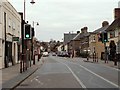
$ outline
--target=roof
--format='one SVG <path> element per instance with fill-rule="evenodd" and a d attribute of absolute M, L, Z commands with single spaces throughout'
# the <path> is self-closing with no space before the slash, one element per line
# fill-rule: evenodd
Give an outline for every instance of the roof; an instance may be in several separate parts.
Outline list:
<path fill-rule="evenodd" d="M 80 34 L 82 33 L 78 33 L 72 40 L 79 40 Z"/>
<path fill-rule="evenodd" d="M 77 34 L 78 33 L 64 33 L 64 43 L 66 44 L 67 43 L 74 38 Z"/>
<path fill-rule="evenodd" d="M 116 30 L 115 29 L 116 27 L 120 27 L 120 18 L 116 19 L 115 19 L 109 27 L 108 27 L 106 31 Z"/>
<path fill-rule="evenodd" d="M 106 29 L 110 26 L 109 25 L 102 27 L 92 32 L 95 33 L 100 33 L 106 31 Z"/>
<path fill-rule="evenodd" d="M 90 32 L 86 32 L 88 33 L 79 33 L 71 40 L 80 40 L 82 38 L 86 37 L 90 35 Z"/>
<path fill-rule="evenodd" d="M 86 37 L 90 35 L 90 33 L 88 32 L 86 33 L 81 33 L 80 38 L 80 39 Z"/>

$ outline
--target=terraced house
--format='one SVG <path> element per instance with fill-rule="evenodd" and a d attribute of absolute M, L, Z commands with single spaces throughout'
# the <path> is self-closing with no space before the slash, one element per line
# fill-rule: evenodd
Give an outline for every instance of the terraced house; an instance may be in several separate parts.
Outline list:
<path fill-rule="evenodd" d="M 20 50 L 20 46 L 19 46 L 17 41 L 13 41 L 13 37 L 19 37 L 20 39 L 21 29 L 21 17 L 13 6 L 6 0 L 0 0 L 0 68 L 9 67 L 7 66 L 13 65 L 17 63 L 18 63 L 18 55 Z"/>
<path fill-rule="evenodd" d="M 120 46 L 119 47 L 120 43 L 119 45 L 120 42 L 117 41 L 119 41 L 120 31 L 120 8 L 115 8 L 114 11 L 114 20 L 108 28 L 107 30 L 108 34 L 108 38 L 109 42 L 106 44 L 109 46 L 111 40 L 113 40 L 115 43 L 117 47 L 116 50 L 117 52 L 116 53 L 120 52 L 119 51 L 119 49 L 118 49 Z"/>
<path fill-rule="evenodd" d="M 104 32 L 109 26 L 109 23 L 107 21 L 103 21 L 102 26 L 103 27 L 99 28 L 96 30 L 90 33 L 89 40 L 89 45 L 90 53 L 89 53 L 92 58 L 93 52 L 97 53 L 99 59 L 103 59 L 105 57 L 103 57 L 105 50 L 104 44 L 100 41 L 102 40 L 99 40 L 99 37 L 100 33 Z"/>

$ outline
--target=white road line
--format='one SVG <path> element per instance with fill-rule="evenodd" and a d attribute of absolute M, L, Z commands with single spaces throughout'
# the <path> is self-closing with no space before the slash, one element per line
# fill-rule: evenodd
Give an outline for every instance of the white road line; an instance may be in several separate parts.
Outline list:
<path fill-rule="evenodd" d="M 120 88 L 118 85 L 106 79 L 99 75 L 95 73 L 83 66 L 79 64 L 72 62 L 71 63 L 78 65 L 87 71 L 93 74 L 94 75 L 95 75 L 100 78 L 109 83 L 112 85 L 113 85 L 118 88 Z M 63 64 L 68 67 L 68 68 L 72 73 L 75 78 L 76 78 L 80 85 L 82 85 L 83 89 L 84 87 L 87 88 L 85 86 L 75 74 L 71 69 L 69 66 L 62 62 L 58 61 L 59 62 Z M 57 60 L 56 59 L 56 61 L 57 61 Z"/>
<path fill-rule="evenodd" d="M 81 65 L 77 64 L 78 65 L 83 68 L 87 71 L 95 75 L 100 78 L 113 85 L 118 88 L 119 86 L 116 84 L 108 80 L 97 74 L 88 69 Z"/>
<path fill-rule="evenodd" d="M 64 64 L 70 71 L 71 72 L 78 82 L 82 87 L 82 88 L 86 88 L 86 87 L 76 75 L 68 65 L 62 62 L 58 61 L 60 63 Z M 57 60 L 56 59 L 56 61 L 57 61 Z"/>

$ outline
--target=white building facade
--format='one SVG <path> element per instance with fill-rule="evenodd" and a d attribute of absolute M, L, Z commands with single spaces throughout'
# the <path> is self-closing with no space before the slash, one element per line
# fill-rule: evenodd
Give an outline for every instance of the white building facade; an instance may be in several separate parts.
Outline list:
<path fill-rule="evenodd" d="M 19 46 L 17 41 L 13 41 L 13 37 L 19 37 L 20 39 L 21 29 L 21 16 L 19 14 L 11 4 L 6 0 L 1 0 L 0 3 L 0 68 L 4 68 L 14 64 L 18 63 L 19 59 L 19 56 L 20 46 Z"/>

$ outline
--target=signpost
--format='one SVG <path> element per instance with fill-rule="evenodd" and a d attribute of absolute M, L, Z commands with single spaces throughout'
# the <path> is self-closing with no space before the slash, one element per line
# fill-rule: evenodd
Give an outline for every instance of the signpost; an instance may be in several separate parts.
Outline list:
<path fill-rule="evenodd" d="M 13 37 L 12 40 L 15 41 L 19 41 L 19 37 Z"/>

